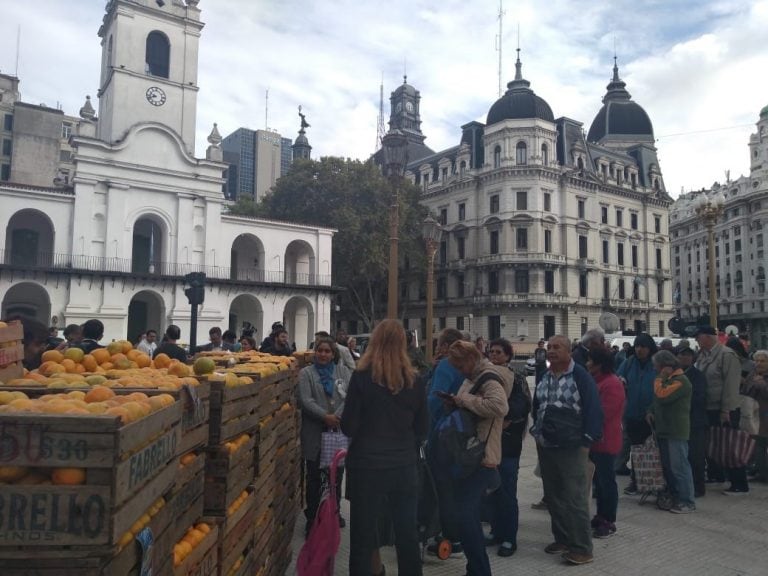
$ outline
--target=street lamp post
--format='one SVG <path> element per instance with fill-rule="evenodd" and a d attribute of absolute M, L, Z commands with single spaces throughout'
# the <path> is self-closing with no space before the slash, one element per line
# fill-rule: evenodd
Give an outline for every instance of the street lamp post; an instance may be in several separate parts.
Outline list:
<path fill-rule="evenodd" d="M 434 258 L 441 237 L 442 229 L 439 223 L 429 214 L 422 224 L 422 236 L 425 242 L 427 257 L 427 286 L 426 295 L 427 299 L 426 308 L 426 332 L 425 336 L 426 348 L 426 358 L 427 364 L 431 364 L 433 349 L 432 341 L 433 339 L 433 297 L 434 275 Z"/>
<path fill-rule="evenodd" d="M 393 189 L 389 217 L 389 242 L 388 285 L 387 318 L 394 319 L 398 318 L 398 255 L 399 203 L 399 191 L 400 183 L 407 160 L 407 139 L 404 133 L 398 129 L 389 131 L 382 139 L 382 145 L 384 160 L 385 175 L 389 178 Z"/>
<path fill-rule="evenodd" d="M 708 277 L 710 318 L 710 325 L 717 330 L 718 324 L 718 307 L 717 294 L 715 282 L 715 249 L 714 228 L 716 223 L 723 211 L 723 206 L 726 200 L 721 192 L 710 198 L 703 194 L 701 194 L 696 202 L 695 207 L 696 213 L 704 219 L 708 235 L 708 259 L 709 273 Z"/>

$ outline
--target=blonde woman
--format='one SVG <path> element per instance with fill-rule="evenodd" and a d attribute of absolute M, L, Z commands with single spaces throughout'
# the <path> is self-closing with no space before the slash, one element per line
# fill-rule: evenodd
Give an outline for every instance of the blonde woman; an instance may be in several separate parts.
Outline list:
<path fill-rule="evenodd" d="M 383 574 L 383 567 L 371 568 L 378 547 L 377 520 L 386 506 L 391 517 L 395 536 L 399 575 L 404 576 L 421 576 L 422 571 L 417 529 L 418 447 L 426 435 L 428 420 L 424 382 L 418 379 L 407 355 L 405 331 L 398 321 L 385 320 L 378 324 L 350 382 L 341 424 L 342 431 L 351 439 L 345 464 L 348 472 L 348 496 L 351 505 L 349 574 L 354 575 Z"/>

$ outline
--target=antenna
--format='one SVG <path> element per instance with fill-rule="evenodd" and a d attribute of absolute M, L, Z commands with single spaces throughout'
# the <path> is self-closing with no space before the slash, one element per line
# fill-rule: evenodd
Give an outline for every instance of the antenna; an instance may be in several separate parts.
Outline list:
<path fill-rule="evenodd" d="M 382 138 L 386 135 L 384 116 L 383 79 L 383 71 L 382 76 L 380 87 L 380 98 L 379 113 L 377 121 L 377 134 L 376 138 L 375 151 L 378 151 L 381 147 Z"/>
<path fill-rule="evenodd" d="M 18 78 L 19 69 L 20 47 L 20 35 L 21 29 L 20 24 L 17 29 L 17 35 L 16 52 L 15 71 L 14 75 Z"/>
<path fill-rule="evenodd" d="M 502 47 L 503 21 L 503 17 L 506 13 L 503 9 L 503 0 L 499 0 L 499 11 L 497 16 L 499 23 L 499 31 L 496 37 L 496 50 L 498 53 L 498 94 L 500 98 L 502 95 L 503 62 L 502 58 L 503 54 Z"/>
<path fill-rule="evenodd" d="M 265 130 L 269 129 L 268 123 L 269 101 L 269 90 L 267 87 L 266 91 L 265 100 Z"/>

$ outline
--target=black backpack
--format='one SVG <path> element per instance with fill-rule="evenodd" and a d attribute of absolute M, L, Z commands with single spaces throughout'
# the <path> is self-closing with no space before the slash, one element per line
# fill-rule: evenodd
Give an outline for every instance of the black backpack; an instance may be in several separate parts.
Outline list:
<path fill-rule="evenodd" d="M 478 417 L 472 412 L 464 408 L 456 408 L 441 418 L 436 427 L 437 439 L 437 459 L 439 464 L 448 469 L 453 477 L 460 479 L 468 477 L 480 466 L 484 457 L 486 444 L 490 434 L 492 425 L 489 429 L 488 434 L 484 440 L 477 436 L 477 423 Z M 475 396 L 483 384 L 490 380 L 495 380 L 499 377 L 492 372 L 486 372 L 479 378 L 470 391 Z"/>

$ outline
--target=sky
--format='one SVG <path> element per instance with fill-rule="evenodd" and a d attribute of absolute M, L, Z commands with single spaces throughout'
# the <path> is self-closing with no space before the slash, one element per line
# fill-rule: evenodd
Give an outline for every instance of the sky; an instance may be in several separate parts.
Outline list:
<path fill-rule="evenodd" d="M 315 158 L 331 155 L 365 159 L 375 150 L 380 85 L 383 79 L 385 119 L 389 118 L 389 96 L 407 74 L 408 82 L 420 91 L 422 128 L 428 146 L 437 151 L 459 143 L 461 125 L 473 120 L 483 121 L 499 93 L 499 0 L 199 0 L 205 26 L 200 44 L 197 155 L 202 156 L 214 121 L 224 136 L 242 126 L 257 129 L 268 127 L 293 140 L 299 128 L 297 109 L 300 104 L 311 126 L 307 132 Z M 524 75 L 533 90 L 550 104 L 554 114 L 582 121 L 586 131 L 600 107 L 616 53 L 620 74 L 634 100 L 644 107 L 652 120 L 665 186 L 671 195 L 702 188 L 749 173 L 748 141 L 762 108 L 768 104 L 768 0 L 522 0 L 503 0 L 501 45 L 503 85 L 514 77 L 515 49 L 519 42 Z M 0 73 L 16 72 L 17 32 L 20 28 L 18 72 L 23 101 L 61 107 L 66 113 L 75 115 L 89 94 L 95 99 L 98 87 L 101 50 L 98 34 L 106 0 L 0 0 Z"/>

